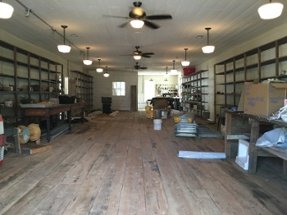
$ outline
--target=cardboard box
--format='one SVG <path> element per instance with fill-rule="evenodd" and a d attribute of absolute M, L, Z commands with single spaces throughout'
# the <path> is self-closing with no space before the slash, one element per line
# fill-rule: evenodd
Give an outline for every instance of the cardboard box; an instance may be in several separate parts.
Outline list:
<path fill-rule="evenodd" d="M 248 84 L 244 86 L 244 113 L 266 117 L 270 116 L 272 113 L 278 111 L 280 108 L 284 106 L 284 100 L 286 96 L 287 83 L 270 82 L 270 83 Z"/>

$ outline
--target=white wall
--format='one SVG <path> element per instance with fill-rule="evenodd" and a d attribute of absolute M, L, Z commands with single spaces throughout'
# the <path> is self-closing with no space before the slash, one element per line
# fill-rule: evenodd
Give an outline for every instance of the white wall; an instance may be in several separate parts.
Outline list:
<path fill-rule="evenodd" d="M 196 66 L 197 70 L 203 69 L 207 69 L 209 72 L 209 89 L 210 99 L 208 104 L 211 117 L 212 120 L 214 120 L 214 64 L 215 64 L 224 60 L 242 53 L 249 50 L 281 38 L 287 35 L 287 23 L 280 26 L 278 26 L 272 29 L 267 29 L 266 33 L 262 34 L 243 43 L 233 47 L 229 47 L 224 51 L 220 53 L 216 52 L 214 54 L 210 55 L 210 59 L 208 61 L 204 62 L 201 64 Z"/>
<path fill-rule="evenodd" d="M 136 85 L 137 87 L 138 77 L 136 72 L 129 72 L 115 71 L 109 72 L 111 76 L 107 78 L 103 77 L 103 74 L 96 73 L 96 70 L 94 73 L 90 72 L 91 73 L 89 74 L 94 76 L 94 108 L 97 109 L 102 109 L 102 106 L 101 97 L 112 97 L 112 110 L 122 110 L 129 111 L 130 109 L 130 88 L 132 85 Z M 126 82 L 126 96 L 112 96 L 112 82 L 118 82 L 121 81 Z"/>

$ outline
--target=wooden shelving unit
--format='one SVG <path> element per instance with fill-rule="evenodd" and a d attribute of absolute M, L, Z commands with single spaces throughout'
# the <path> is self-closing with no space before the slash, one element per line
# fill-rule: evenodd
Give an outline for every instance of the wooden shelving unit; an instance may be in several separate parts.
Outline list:
<path fill-rule="evenodd" d="M 285 37 L 250 50 L 225 60 L 214 65 L 214 108 L 215 118 L 218 118 L 221 114 L 222 108 L 229 108 L 233 106 L 238 106 L 242 90 L 245 82 L 254 82 L 252 81 L 260 82 L 269 79 L 273 79 L 275 78 L 283 80 L 287 79 L 287 37 Z"/>
<path fill-rule="evenodd" d="M 17 47 L 2 41 L 0 41 L 0 101 L 1 107 L 0 112 L 4 117 L 5 122 L 8 123 L 14 124 L 21 120 L 21 114 L 19 106 L 20 103 L 35 103 L 45 101 L 47 101 L 52 98 L 58 98 L 58 96 L 63 90 L 63 65 L 59 63 Z M 12 102 L 12 106 L 8 108 L 5 102 L 10 101 Z"/>
<path fill-rule="evenodd" d="M 206 70 L 201 70 L 189 76 L 185 77 L 183 77 L 182 84 L 182 104 L 183 110 L 188 112 L 193 111 L 194 111 L 196 115 L 202 117 L 204 116 L 204 112 L 208 112 L 206 107 L 208 103 L 208 91 L 207 93 L 208 85 L 208 71 Z"/>
<path fill-rule="evenodd" d="M 79 71 L 71 71 L 70 76 L 70 80 L 71 78 L 74 82 L 75 88 L 75 96 L 86 103 L 86 111 L 88 111 L 88 112 L 93 110 L 93 76 L 89 75 Z"/>

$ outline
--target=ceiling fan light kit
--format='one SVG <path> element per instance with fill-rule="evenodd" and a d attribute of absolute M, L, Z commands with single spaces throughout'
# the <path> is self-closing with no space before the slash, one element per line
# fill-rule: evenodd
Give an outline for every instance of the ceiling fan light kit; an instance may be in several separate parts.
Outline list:
<path fill-rule="evenodd" d="M 136 54 L 134 55 L 133 56 L 134 60 L 140 60 L 141 59 L 141 55 L 140 54 Z"/>
<path fill-rule="evenodd" d="M 183 61 L 181 61 L 181 65 L 184 67 L 186 67 L 190 65 L 190 61 L 187 60 L 186 57 L 187 52 L 188 48 L 186 48 L 184 49 L 185 53 L 185 57 Z"/>
<path fill-rule="evenodd" d="M 69 53 L 71 51 L 71 47 L 70 46 L 65 44 L 65 38 L 66 40 L 65 35 L 65 29 L 69 26 L 63 25 L 60 26 L 63 28 L 63 44 L 58 45 L 57 47 L 59 52 L 64 53 Z"/>
<path fill-rule="evenodd" d="M 163 20 L 172 19 L 172 16 L 168 14 L 164 14 L 148 15 L 146 13 L 142 7 L 142 2 L 138 1 L 134 2 L 133 1 L 133 6 L 129 13 L 127 17 L 114 17 L 117 18 L 123 18 L 131 20 L 129 21 L 124 23 L 119 26 L 119 27 L 123 28 L 124 27 L 129 23 L 130 24 L 132 28 L 139 29 L 145 26 L 152 29 L 158 29 L 160 26 L 153 22 L 151 21 L 154 20 Z"/>
<path fill-rule="evenodd" d="M 144 25 L 144 21 L 139 19 L 134 19 L 130 21 L 130 25 L 134 28 L 137 29 L 141 29 Z"/>
<path fill-rule="evenodd" d="M 86 52 L 86 59 L 83 60 L 83 63 L 86 65 L 92 65 L 93 61 L 91 60 L 89 60 L 89 51 L 90 47 L 86 47 L 87 51 Z"/>
<path fill-rule="evenodd" d="M 282 3 L 277 2 L 273 2 L 270 0 L 270 2 L 262 5 L 258 8 L 258 13 L 261 19 L 266 20 L 274 19 L 279 17 L 280 16 L 281 16 L 284 6 Z"/>
<path fill-rule="evenodd" d="M 0 19 L 8 19 L 12 17 L 14 10 L 14 9 L 10 4 L 2 2 L 2 0 L 0 0 Z"/>
<path fill-rule="evenodd" d="M 205 54 L 209 54 L 214 52 L 215 48 L 215 47 L 214 45 L 210 45 L 209 42 L 209 32 L 211 29 L 210 27 L 206 27 L 205 29 L 207 32 L 207 45 L 202 47 L 202 52 Z"/>

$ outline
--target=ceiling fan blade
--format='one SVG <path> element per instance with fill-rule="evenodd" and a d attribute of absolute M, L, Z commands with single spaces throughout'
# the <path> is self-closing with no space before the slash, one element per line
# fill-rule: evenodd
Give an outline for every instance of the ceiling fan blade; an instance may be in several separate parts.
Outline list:
<path fill-rule="evenodd" d="M 142 57 L 147 58 L 151 58 L 151 56 L 149 55 L 141 55 Z"/>
<path fill-rule="evenodd" d="M 131 19 L 128 17 L 119 16 L 109 15 L 103 15 L 103 17 L 114 18 L 127 19 Z"/>
<path fill-rule="evenodd" d="M 133 54 L 120 54 L 122 55 L 118 55 L 121 56 L 133 56 Z"/>
<path fill-rule="evenodd" d="M 145 25 L 150 28 L 154 29 L 158 29 L 160 27 L 158 25 L 152 22 L 145 20 L 144 21 Z"/>
<path fill-rule="evenodd" d="M 122 28 L 126 27 L 129 23 L 130 22 L 126 22 L 118 26 L 121 28 Z"/>
<path fill-rule="evenodd" d="M 172 16 L 168 14 L 163 14 L 159 15 L 153 15 L 145 16 L 146 19 L 153 20 L 161 20 L 168 19 L 172 19 Z"/>
<path fill-rule="evenodd" d="M 152 52 L 144 52 L 146 53 L 142 53 L 142 55 L 154 55 L 154 53 Z"/>
<path fill-rule="evenodd" d="M 146 67 L 140 67 L 139 69 L 140 69 L 144 70 L 148 68 Z"/>

